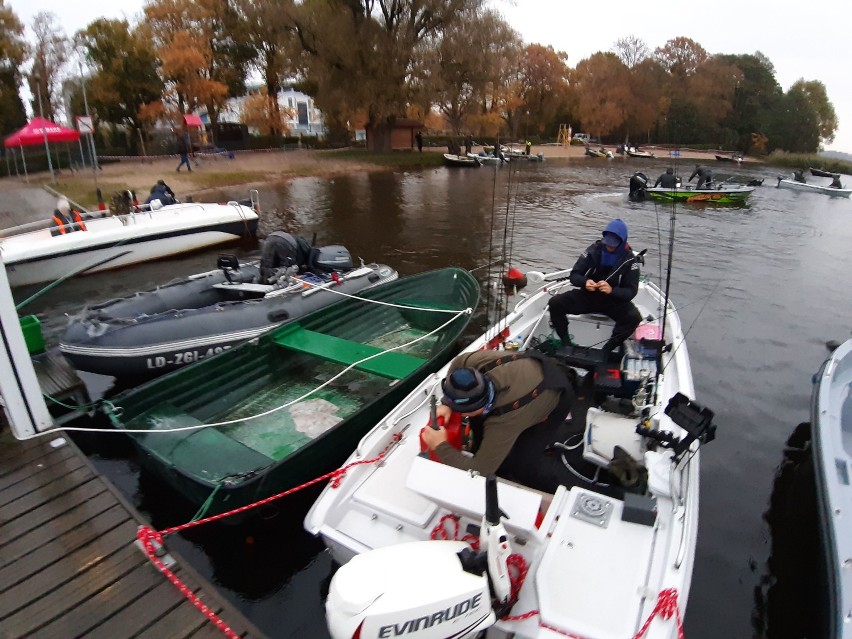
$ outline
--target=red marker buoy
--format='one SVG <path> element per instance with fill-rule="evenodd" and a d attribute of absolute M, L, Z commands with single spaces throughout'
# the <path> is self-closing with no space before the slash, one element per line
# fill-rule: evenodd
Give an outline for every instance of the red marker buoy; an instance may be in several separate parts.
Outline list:
<path fill-rule="evenodd" d="M 524 288 L 527 284 L 527 277 L 519 270 L 515 268 L 510 268 L 503 277 L 503 282 L 506 287 Z"/>

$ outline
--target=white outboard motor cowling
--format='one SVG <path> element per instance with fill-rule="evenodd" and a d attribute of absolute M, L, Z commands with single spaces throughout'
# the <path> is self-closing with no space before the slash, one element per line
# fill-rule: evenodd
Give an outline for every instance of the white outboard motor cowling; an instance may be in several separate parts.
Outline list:
<path fill-rule="evenodd" d="M 495 623 L 496 617 L 492 608 L 488 580 L 485 574 L 473 574 L 464 570 L 458 553 L 468 547 L 466 543 L 457 541 L 420 541 L 389 546 L 358 555 L 337 570 L 331 581 L 326 606 L 327 623 L 333 639 L 386 639 L 400 637 L 408 639 L 442 639 L 448 637 L 471 637 Z"/>

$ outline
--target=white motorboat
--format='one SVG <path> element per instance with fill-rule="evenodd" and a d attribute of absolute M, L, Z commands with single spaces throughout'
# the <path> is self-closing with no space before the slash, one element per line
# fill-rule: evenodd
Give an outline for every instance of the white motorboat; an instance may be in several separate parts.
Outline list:
<path fill-rule="evenodd" d="M 852 614 L 852 573 L 849 568 L 849 559 L 852 555 L 852 524 L 846 516 L 852 506 L 852 487 L 849 482 L 852 469 L 852 371 L 852 338 L 835 349 L 815 377 L 811 409 L 812 440 L 821 534 L 827 560 L 826 565 L 829 588 L 829 631 L 826 636 L 836 639 L 849 639 L 852 635 L 849 619 Z"/>
<path fill-rule="evenodd" d="M 834 197 L 849 197 L 852 192 L 852 188 L 839 188 L 828 185 L 824 185 L 801 182 L 794 180 L 786 179 L 779 177 L 777 187 L 800 191 L 820 193 Z"/>
<path fill-rule="evenodd" d="M 154 206 L 134 207 L 126 214 L 84 218 L 86 230 L 53 235 L 49 227 L 0 238 L 0 246 L 10 285 L 14 287 L 52 281 L 76 273 L 92 273 L 157 259 L 213 246 L 255 235 L 259 219 L 254 191 L 251 206 L 233 201 L 225 203 L 179 203 L 160 207 Z"/>
<path fill-rule="evenodd" d="M 496 157 L 492 154 L 487 154 L 483 151 L 478 154 L 468 153 L 467 157 L 473 159 L 481 164 L 488 165 L 501 165 L 506 161 L 500 157 Z"/>
<path fill-rule="evenodd" d="M 530 449 L 525 462 L 534 466 L 548 459 L 564 474 L 553 492 L 456 469 L 422 456 L 419 433 L 428 422 L 448 367 L 429 377 L 363 438 L 332 485 L 326 487 L 305 518 L 305 529 L 321 537 L 340 567 L 332 579 L 325 608 L 333 637 L 471 637 L 484 630 L 487 637 L 577 637 L 620 639 L 636 636 L 648 621 L 645 637 L 677 638 L 689 593 L 698 526 L 700 445 L 713 439 L 712 413 L 691 401 L 694 391 L 684 332 L 674 308 L 656 285 L 643 281 L 634 302 L 645 320 L 624 348 L 619 361 L 605 366 L 603 352 L 595 347 L 608 339 L 613 323 L 601 315 L 571 317 L 574 346 L 553 350 L 547 303 L 554 294 L 568 289 L 567 270 L 552 274 L 528 273 L 526 278 L 540 287 L 517 304 L 512 312 L 464 350 L 498 349 L 510 356 L 532 349 L 548 352 L 581 375 L 577 401 L 558 435 L 568 437 Z M 636 478 L 647 472 L 647 485 L 619 480 L 616 465 L 629 456 Z M 480 548 L 471 565 L 464 541 L 478 540 Z"/>

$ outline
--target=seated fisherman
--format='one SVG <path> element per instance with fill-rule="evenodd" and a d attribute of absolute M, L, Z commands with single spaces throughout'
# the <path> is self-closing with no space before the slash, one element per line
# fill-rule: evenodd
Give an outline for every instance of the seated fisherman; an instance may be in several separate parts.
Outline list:
<path fill-rule="evenodd" d="M 835 174 L 831 177 L 833 178 L 831 184 L 829 185 L 831 188 L 835 188 L 842 189 L 843 187 L 839 174 Z"/>
<path fill-rule="evenodd" d="M 55 236 L 77 231 L 83 231 L 87 230 L 86 226 L 79 212 L 72 209 L 68 200 L 64 197 L 58 199 L 56 208 L 53 213 L 51 229 L 51 235 Z"/>
<path fill-rule="evenodd" d="M 160 200 L 163 206 L 174 204 L 177 202 L 176 196 L 169 186 L 161 179 L 151 188 L 150 193 L 145 203 L 149 204 L 154 200 Z"/>

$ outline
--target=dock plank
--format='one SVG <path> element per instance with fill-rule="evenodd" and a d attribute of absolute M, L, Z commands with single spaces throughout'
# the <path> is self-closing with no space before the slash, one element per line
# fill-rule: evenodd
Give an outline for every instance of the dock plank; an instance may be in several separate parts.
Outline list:
<path fill-rule="evenodd" d="M 222 637 L 222 633 L 157 570 L 135 543 L 137 526 L 147 523 L 116 487 L 101 477 L 69 437 L 60 447 L 50 446 L 51 436 L 17 443 L 6 430 L 0 436 L 0 527 L 0 638 L 9 639 L 40 637 L 150 637 L 178 639 L 193 637 Z M 251 639 L 264 639 L 264 635 L 176 553 L 170 552 L 177 562 L 174 573 L 239 635 Z"/>

